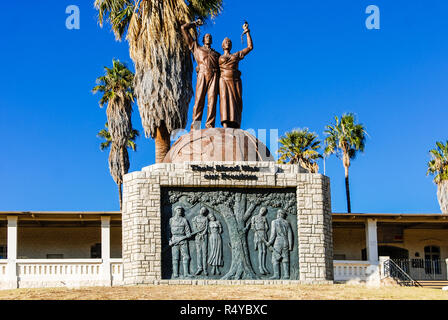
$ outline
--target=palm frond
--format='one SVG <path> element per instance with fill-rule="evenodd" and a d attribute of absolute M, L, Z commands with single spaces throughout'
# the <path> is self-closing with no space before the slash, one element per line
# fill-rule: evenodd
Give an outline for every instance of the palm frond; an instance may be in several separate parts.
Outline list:
<path fill-rule="evenodd" d="M 98 22 L 102 28 L 105 23 L 109 23 L 114 34 L 117 40 L 121 40 L 127 31 L 129 24 L 134 12 L 134 1 L 130 0 L 95 0 L 94 6 L 98 11 Z"/>
<path fill-rule="evenodd" d="M 321 143 L 315 133 L 310 132 L 308 128 L 298 129 L 286 133 L 285 136 L 280 137 L 279 142 L 281 145 L 278 151 L 279 155 L 279 163 L 299 164 L 310 172 L 317 173 L 318 171 L 318 166 L 316 162 L 317 159 L 322 158 L 322 156 L 318 150 L 321 148 Z"/>
<path fill-rule="evenodd" d="M 427 171 L 427 175 L 434 175 L 434 181 L 437 185 L 444 181 L 448 181 L 448 140 L 446 143 L 440 142 L 436 142 L 436 148 L 429 151 L 431 158 L 427 165 L 428 167 Z"/>
<path fill-rule="evenodd" d="M 358 151 L 364 152 L 367 133 L 364 126 L 361 124 L 356 123 L 356 116 L 352 113 L 342 114 L 341 118 L 334 116 L 334 123 L 326 126 L 324 132 L 327 136 L 324 140 L 325 146 L 324 154 L 328 156 L 334 153 L 337 157 L 341 158 L 345 157 L 348 161 L 348 165 L 350 165 L 349 160 L 355 159 Z"/>
<path fill-rule="evenodd" d="M 112 68 L 104 67 L 105 74 L 96 79 L 97 84 L 93 89 L 93 93 L 101 92 L 102 96 L 99 102 L 100 108 L 107 104 L 106 112 L 108 120 L 109 131 L 112 141 L 120 147 L 125 147 L 132 129 L 131 118 L 132 110 L 132 106 L 134 99 L 134 93 L 133 84 L 134 74 L 128 69 L 126 65 L 118 60 L 113 59 L 112 64 Z"/>
<path fill-rule="evenodd" d="M 102 129 L 98 132 L 97 137 L 102 138 L 104 141 L 100 145 L 100 149 L 103 151 L 107 149 L 111 146 L 112 140 L 109 130 L 107 121 L 104 128 L 106 129 Z M 135 141 L 140 135 L 139 131 L 135 129 L 132 129 L 131 133 L 127 142 L 126 146 L 134 151 L 137 151 L 137 145 Z"/>

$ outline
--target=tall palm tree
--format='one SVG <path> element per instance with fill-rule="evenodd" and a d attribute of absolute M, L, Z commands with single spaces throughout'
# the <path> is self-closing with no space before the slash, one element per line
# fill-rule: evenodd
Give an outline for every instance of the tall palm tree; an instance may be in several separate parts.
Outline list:
<path fill-rule="evenodd" d="M 347 209 L 348 213 L 351 213 L 351 206 L 349 184 L 349 168 L 351 164 L 351 160 L 354 160 L 358 151 L 364 152 L 366 137 L 366 132 L 364 126 L 355 122 L 355 116 L 353 113 L 343 114 L 340 119 L 335 115 L 335 124 L 327 125 L 325 132 L 327 136 L 324 141 L 326 145 L 324 153 L 325 155 L 336 154 L 337 157 L 341 159 L 345 170 L 345 179 L 347 203 Z"/>
<path fill-rule="evenodd" d="M 278 151 L 280 155 L 279 160 L 282 163 L 299 164 L 311 173 L 318 173 L 319 167 L 316 160 L 323 157 L 318 151 L 321 147 L 321 141 L 318 140 L 318 136 L 314 132 L 309 132 L 308 127 L 303 129 L 297 129 L 287 133 L 279 139 L 279 143 L 282 145 Z"/>
<path fill-rule="evenodd" d="M 448 141 L 444 144 L 441 142 L 436 142 L 436 148 L 429 151 L 432 159 L 428 163 L 428 168 L 427 175 L 431 174 L 435 176 L 433 181 L 437 184 L 438 190 L 437 195 L 441 210 L 443 214 L 448 214 Z"/>
<path fill-rule="evenodd" d="M 127 147 L 135 151 L 137 150 L 137 144 L 134 142 L 139 135 L 139 130 L 132 129 L 131 133 L 128 139 L 126 146 L 123 150 L 118 149 L 117 145 L 112 142 L 112 138 L 108 128 L 108 123 L 106 123 L 104 129 L 100 130 L 97 136 L 105 140 L 100 144 L 100 149 L 103 151 L 109 148 L 111 148 L 108 161 L 109 161 L 109 169 L 112 177 L 116 184 L 117 184 L 119 193 L 120 209 L 122 208 L 122 192 L 123 172 L 127 173 L 130 167 L 129 156 L 127 151 Z"/>
<path fill-rule="evenodd" d="M 122 171 L 119 175 L 115 175 L 114 180 L 118 185 L 122 185 L 122 178 L 127 172 L 129 168 L 127 152 L 126 147 L 132 131 L 131 114 L 132 116 L 132 105 L 134 101 L 134 95 L 133 82 L 134 74 L 128 69 L 126 65 L 114 59 L 112 68 L 104 67 L 106 73 L 97 79 L 97 85 L 92 89 L 93 93 L 101 92 L 102 96 L 99 102 L 101 108 L 107 103 L 106 113 L 107 117 L 108 129 L 110 134 L 112 146 L 110 159 L 119 160 L 120 166 L 113 166 L 114 170 L 118 170 Z M 120 193 L 120 209 L 122 204 L 121 191 Z"/>
<path fill-rule="evenodd" d="M 170 147 L 170 134 L 177 129 L 185 128 L 187 122 L 188 106 L 193 94 L 192 83 L 192 58 L 188 47 L 181 34 L 181 24 L 214 16 L 221 12 L 222 0 L 102 0 L 95 0 L 94 6 L 99 12 L 98 20 L 102 27 L 105 22 L 109 22 L 117 40 L 127 39 L 130 47 L 130 55 L 135 65 L 135 91 L 145 136 L 155 139 L 156 149 L 156 162 L 162 162 Z M 191 31 L 197 34 L 196 30 Z"/>

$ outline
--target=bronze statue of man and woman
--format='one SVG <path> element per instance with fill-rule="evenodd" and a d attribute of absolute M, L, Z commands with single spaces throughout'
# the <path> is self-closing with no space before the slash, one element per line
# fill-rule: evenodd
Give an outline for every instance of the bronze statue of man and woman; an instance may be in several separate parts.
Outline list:
<path fill-rule="evenodd" d="M 192 130 L 200 128 L 206 98 L 207 96 L 207 111 L 206 128 L 215 128 L 217 99 L 219 94 L 220 104 L 220 113 L 221 123 L 224 128 L 241 128 L 241 118 L 243 105 L 242 100 L 242 90 L 241 73 L 238 69 L 239 63 L 253 48 L 253 44 L 249 28 L 247 21 L 243 26 L 243 35 L 247 34 L 247 47 L 244 49 L 235 53 L 231 53 L 232 47 L 232 42 L 228 37 L 223 40 L 222 47 L 224 52 L 222 55 L 211 48 L 212 38 L 211 34 L 205 34 L 203 38 L 203 46 L 200 46 L 197 41 L 190 34 L 189 29 L 203 25 L 202 19 L 182 25 L 182 33 L 197 63 L 197 81 L 193 114 Z"/>

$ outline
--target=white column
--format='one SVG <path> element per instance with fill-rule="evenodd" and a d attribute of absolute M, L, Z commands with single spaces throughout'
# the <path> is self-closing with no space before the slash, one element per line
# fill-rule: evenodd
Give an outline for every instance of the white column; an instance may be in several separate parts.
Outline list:
<path fill-rule="evenodd" d="M 103 275 L 103 279 L 106 285 L 110 286 L 112 283 L 111 275 L 110 252 L 110 216 L 101 216 L 101 253 L 102 263 Z"/>
<path fill-rule="evenodd" d="M 447 279 L 445 280 L 448 280 L 448 258 L 446 259 L 445 260 L 447 269 L 446 272 L 447 272 L 446 275 Z"/>
<path fill-rule="evenodd" d="M 371 263 L 378 264 L 378 252 L 377 231 L 377 223 L 376 219 L 367 219 L 365 226 L 366 240 L 367 260 L 371 262 Z"/>
<path fill-rule="evenodd" d="M 8 284 L 8 287 L 13 288 L 18 288 L 17 277 L 17 236 L 18 216 L 7 216 L 7 274 L 6 276 Z"/>

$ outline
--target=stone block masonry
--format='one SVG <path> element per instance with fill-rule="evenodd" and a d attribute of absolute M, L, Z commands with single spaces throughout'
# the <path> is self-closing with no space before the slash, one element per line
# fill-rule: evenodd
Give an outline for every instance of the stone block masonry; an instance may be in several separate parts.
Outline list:
<path fill-rule="evenodd" d="M 162 280 L 161 188 L 170 187 L 257 188 L 296 188 L 297 196 L 297 241 L 299 260 L 299 281 L 290 281 L 290 283 L 327 283 L 333 281 L 333 245 L 330 188 L 329 178 L 319 174 L 310 174 L 297 165 L 282 165 L 271 162 L 188 162 L 181 164 L 164 163 L 149 166 L 140 171 L 127 174 L 124 178 L 122 221 L 122 236 L 123 284 L 128 285 L 160 284 L 171 283 L 200 284 L 213 284 L 220 283 L 237 284 L 252 283 L 256 284 L 277 283 L 289 283 L 285 280 L 253 281 L 243 280 Z M 217 168 L 217 166 L 230 167 L 244 167 L 243 174 L 232 172 L 221 173 L 210 172 L 210 168 Z"/>

